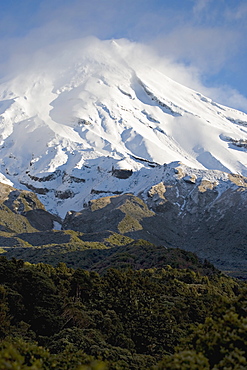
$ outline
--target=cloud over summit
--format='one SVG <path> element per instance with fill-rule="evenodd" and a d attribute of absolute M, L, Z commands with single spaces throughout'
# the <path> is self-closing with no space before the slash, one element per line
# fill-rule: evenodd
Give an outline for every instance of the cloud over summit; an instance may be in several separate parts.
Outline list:
<path fill-rule="evenodd" d="M 219 99 L 222 103 L 246 110 L 247 83 L 242 69 L 247 61 L 247 44 L 243 41 L 246 28 L 244 21 L 247 17 L 247 9 L 244 1 L 235 1 L 231 0 L 227 2 L 220 0 L 216 2 L 210 0 L 184 1 L 167 1 L 155 0 L 151 2 L 147 0 L 126 1 L 114 0 L 93 0 L 89 1 L 81 0 L 73 0 L 69 2 L 62 0 L 40 0 L 34 1 L 24 0 L 20 2 L 14 2 L 0 5 L 1 16 L 0 29 L 2 36 L 0 40 L 0 48 L 5 51 L 0 57 L 1 77 L 24 68 L 39 54 L 41 59 L 46 55 L 57 53 L 66 48 L 70 51 L 70 45 L 80 45 L 80 41 L 89 36 L 94 36 L 102 40 L 124 38 L 136 43 L 144 45 L 145 52 L 147 45 L 154 58 L 167 67 L 167 73 L 182 83 L 188 83 L 191 88 L 200 88 L 203 93 L 208 92 L 215 99 Z"/>

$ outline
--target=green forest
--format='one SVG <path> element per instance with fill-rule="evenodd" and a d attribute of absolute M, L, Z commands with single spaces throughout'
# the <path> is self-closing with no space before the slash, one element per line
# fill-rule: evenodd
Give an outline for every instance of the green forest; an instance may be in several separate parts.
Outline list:
<path fill-rule="evenodd" d="M 114 263 L 114 268 L 101 269 L 97 272 L 80 268 L 74 269 L 63 263 L 58 263 L 56 267 L 43 263 L 34 264 L 13 258 L 0 257 L 0 370 L 38 369 L 79 370 L 144 369 L 157 370 L 161 369 L 178 370 L 208 369 L 219 370 L 243 370 L 247 368 L 247 283 L 227 276 L 206 261 L 201 261 L 192 253 L 173 248 L 172 264 L 166 259 L 160 267 L 145 268 Z M 153 247 L 145 245 L 146 252 Z"/>

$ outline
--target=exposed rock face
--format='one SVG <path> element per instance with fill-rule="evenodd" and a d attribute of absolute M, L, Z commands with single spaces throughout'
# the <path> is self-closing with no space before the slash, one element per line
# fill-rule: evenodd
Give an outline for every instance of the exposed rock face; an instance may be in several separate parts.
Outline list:
<path fill-rule="evenodd" d="M 0 183 L 0 225 L 1 231 L 11 232 L 15 232 L 39 230 L 41 231 L 46 230 L 52 230 L 54 221 L 60 221 L 57 217 L 46 211 L 44 206 L 33 192 L 16 189 L 8 185 Z"/>
<path fill-rule="evenodd" d="M 133 172 L 132 170 L 116 169 L 113 168 L 112 171 L 112 175 L 120 179 L 125 179 L 129 178 L 132 174 Z"/>
<path fill-rule="evenodd" d="M 136 197 L 130 194 L 102 198 L 90 202 L 87 208 L 79 212 L 67 214 L 63 225 L 63 229 L 72 229 L 84 232 L 90 232 L 108 230 L 119 232 L 127 236 L 138 239 L 142 238 L 159 245 L 178 247 L 195 252 L 201 257 L 207 259 L 223 270 L 247 270 L 247 244 L 246 240 L 247 228 L 247 215 L 246 211 L 247 201 L 247 178 L 237 175 L 227 175 L 223 185 L 220 181 L 197 178 L 196 175 L 187 174 L 183 168 L 179 167 L 176 172 L 176 178 L 169 181 L 162 181 Z"/>
<path fill-rule="evenodd" d="M 161 242 L 195 252 L 200 256 L 208 259 L 221 269 L 228 269 L 239 268 L 244 270 L 247 269 L 247 261 L 246 238 L 247 231 L 246 227 L 247 217 L 246 213 L 247 199 L 246 179 L 242 178 L 243 185 L 238 187 L 230 187 L 221 193 L 219 185 L 205 180 L 196 185 L 183 182 L 178 182 L 172 186 L 167 186 L 163 197 L 157 198 L 157 193 L 151 197 L 149 192 L 148 206 L 155 212 L 156 216 L 148 220 L 144 220 L 143 228 L 147 229 L 150 233 L 148 240 L 155 242 Z"/>
<path fill-rule="evenodd" d="M 69 211 L 61 227 L 65 230 L 71 229 L 80 232 L 102 234 L 109 230 L 134 239 L 144 239 L 158 245 L 182 248 L 193 252 L 213 263 L 222 270 L 227 270 L 247 272 L 246 226 L 247 222 L 246 208 L 247 204 L 247 178 L 240 175 L 212 171 L 205 176 L 205 172 L 195 171 L 177 162 L 176 167 L 167 168 L 168 166 L 159 167 L 156 171 L 156 178 L 152 179 L 153 183 L 148 179 L 146 190 L 139 193 L 138 197 L 130 193 L 112 195 L 90 200 L 83 210 L 79 212 Z M 18 245 L 18 241 L 21 237 L 22 243 L 29 242 L 22 236 L 26 233 L 34 233 L 52 230 L 55 221 L 62 223 L 60 219 L 46 211 L 44 207 L 35 194 L 29 191 L 18 190 L 8 185 L 0 184 L 0 246 L 11 246 Z M 101 193 L 95 193 L 97 197 L 109 191 L 105 190 Z M 44 238 L 42 232 L 39 237 Z M 37 236 L 31 236 L 36 240 Z"/>
<path fill-rule="evenodd" d="M 133 235 L 138 231 L 143 238 L 146 236 L 146 232 L 141 225 L 142 219 L 154 216 L 154 212 L 150 211 L 145 203 L 141 199 L 130 194 L 124 194 L 122 195 L 105 197 L 91 201 L 86 209 L 80 212 L 68 212 L 63 224 L 63 229 L 70 229 L 87 233 L 98 232 L 106 230 L 110 230 L 124 234 Z"/>
<path fill-rule="evenodd" d="M 64 191 L 55 191 L 55 197 L 62 199 L 66 199 L 71 198 L 75 195 L 74 194 L 71 190 L 66 190 Z"/>

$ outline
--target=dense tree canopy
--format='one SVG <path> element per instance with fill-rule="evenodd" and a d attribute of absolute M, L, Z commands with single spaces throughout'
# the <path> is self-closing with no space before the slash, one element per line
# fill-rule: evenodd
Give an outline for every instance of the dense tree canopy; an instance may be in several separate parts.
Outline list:
<path fill-rule="evenodd" d="M 202 270 L 189 268 L 178 269 L 167 265 L 159 269 L 127 270 L 109 269 L 104 275 L 80 269 L 74 270 L 61 263 L 56 268 L 42 263 L 33 265 L 14 259 L 10 260 L 0 257 L 0 369 L 93 369 L 97 370 L 110 369 L 215 369 L 247 369 L 247 345 L 247 317 L 246 284 L 226 276 L 209 265 Z"/>

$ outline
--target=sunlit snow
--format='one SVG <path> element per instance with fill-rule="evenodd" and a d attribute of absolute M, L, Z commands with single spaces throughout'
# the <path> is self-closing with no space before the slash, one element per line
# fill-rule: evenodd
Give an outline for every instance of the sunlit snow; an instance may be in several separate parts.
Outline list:
<path fill-rule="evenodd" d="M 143 59 L 138 59 L 133 53 L 133 48 L 120 41 L 101 41 L 94 39 L 88 41 L 73 55 L 65 52 L 52 57 L 49 63 L 35 63 L 24 72 L 0 84 L 0 161 L 1 181 L 13 183 L 17 187 L 36 187 L 40 196 L 50 210 L 64 215 L 68 209 L 78 210 L 100 190 L 103 195 L 126 190 L 137 194 L 147 186 L 162 178 L 162 171 L 158 165 L 179 161 L 190 167 L 200 170 L 216 170 L 237 173 L 247 176 L 247 161 L 246 148 L 233 144 L 247 140 L 247 114 L 219 105 L 201 94 L 183 86 L 167 77 L 152 65 L 147 65 Z M 111 175 L 114 168 L 133 171 L 132 177 L 122 180 Z M 70 189 L 70 196 L 57 196 Z M 44 195 L 40 189 L 45 189 Z"/>

